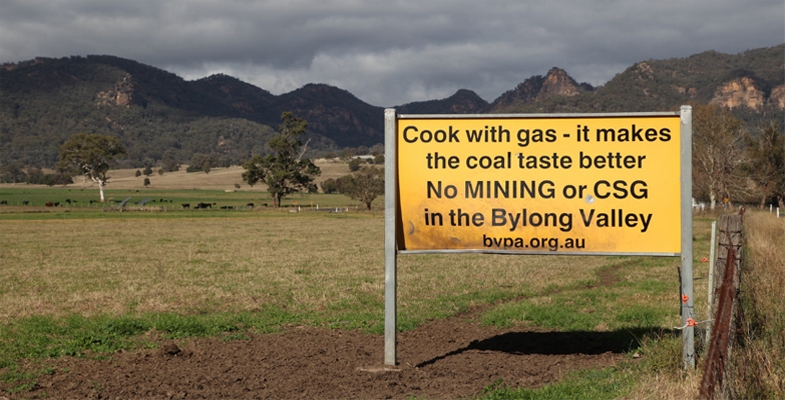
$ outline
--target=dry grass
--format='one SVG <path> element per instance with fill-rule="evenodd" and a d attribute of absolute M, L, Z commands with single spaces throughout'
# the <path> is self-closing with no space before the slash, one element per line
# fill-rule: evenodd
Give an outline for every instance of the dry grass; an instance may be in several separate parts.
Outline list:
<path fill-rule="evenodd" d="M 731 351 L 727 380 L 728 388 L 726 392 L 734 398 L 765 398 L 778 399 L 785 398 L 785 219 L 778 219 L 769 213 L 747 213 L 745 220 L 746 243 L 741 282 L 741 305 L 742 309 L 740 337 Z"/>
<path fill-rule="evenodd" d="M 0 253 L 0 321 L 7 322 L 18 317 L 40 314 L 60 316 L 70 313 L 88 315 L 173 311 L 187 313 L 252 310 L 269 304 L 295 310 L 331 313 L 331 310 L 381 314 L 384 275 L 383 254 L 383 219 L 369 216 L 349 217 L 253 215 L 247 218 L 211 219 L 46 220 L 29 222 L 7 221 L 0 222 L 4 246 Z M 476 255 L 404 255 L 399 258 L 399 304 L 402 314 L 415 319 L 450 311 L 461 306 L 444 299 L 468 298 L 466 305 L 486 301 L 483 292 L 520 293 L 527 290 L 540 291 L 551 285 L 567 285 L 594 279 L 596 270 L 607 262 L 605 258 L 480 256 Z"/>
<path fill-rule="evenodd" d="M 700 385 L 701 375 L 701 371 L 697 370 L 684 371 L 682 375 L 674 374 L 666 374 L 644 375 L 640 381 L 625 399 L 646 400 L 673 400 L 694 399 L 698 398 L 698 389 Z"/>

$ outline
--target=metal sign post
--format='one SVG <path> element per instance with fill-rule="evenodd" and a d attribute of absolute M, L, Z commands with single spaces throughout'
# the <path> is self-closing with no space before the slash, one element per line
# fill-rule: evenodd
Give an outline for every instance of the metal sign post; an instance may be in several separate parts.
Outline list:
<path fill-rule="evenodd" d="M 397 304 L 396 306 L 397 286 L 396 272 L 397 268 L 396 227 L 397 168 L 396 151 L 396 118 L 394 109 L 385 109 L 385 116 L 385 314 L 384 345 L 385 351 L 384 364 L 389 365 L 396 365 Z"/>
<path fill-rule="evenodd" d="M 692 108 L 688 106 L 682 106 L 680 111 L 681 147 L 681 254 L 682 321 L 683 367 L 695 368 L 694 339 L 694 328 L 695 324 L 694 315 L 693 261 L 692 199 Z"/>

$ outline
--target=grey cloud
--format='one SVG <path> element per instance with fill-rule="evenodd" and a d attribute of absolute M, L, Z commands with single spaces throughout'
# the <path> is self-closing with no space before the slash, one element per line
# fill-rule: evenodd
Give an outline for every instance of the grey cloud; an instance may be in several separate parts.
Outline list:
<path fill-rule="evenodd" d="M 311 82 L 328 83 L 348 90 L 369 103 L 385 106 L 449 96 L 460 88 L 472 89 L 489 102 L 532 75 L 543 75 L 553 66 L 561 67 L 577 80 L 601 85 L 634 62 L 652 58 L 684 57 L 707 49 L 733 53 L 752 48 L 776 45 L 785 41 L 784 5 L 781 0 L 763 0 L 752 3 L 727 0 L 662 1 L 616 0 L 525 2 L 511 0 L 451 1 L 291 0 L 248 1 L 244 0 L 143 0 L 116 2 L 101 0 L 4 0 L 0 9 L 0 62 L 13 62 L 40 56 L 57 57 L 80 54 L 111 54 L 144 62 L 176 73 L 190 80 L 220 71 L 279 94 Z"/>

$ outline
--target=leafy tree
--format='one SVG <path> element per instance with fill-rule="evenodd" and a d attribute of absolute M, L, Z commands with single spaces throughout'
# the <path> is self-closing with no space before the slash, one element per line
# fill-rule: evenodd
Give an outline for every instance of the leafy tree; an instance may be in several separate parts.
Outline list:
<path fill-rule="evenodd" d="M 159 168 L 157 172 L 159 176 L 160 176 L 164 175 L 165 171 L 163 168 Z"/>
<path fill-rule="evenodd" d="M 7 183 L 15 183 L 24 182 L 27 176 L 22 167 L 22 162 L 15 161 L 0 166 L 0 182 Z"/>
<path fill-rule="evenodd" d="M 706 194 L 710 201 L 711 209 L 715 208 L 718 196 L 730 199 L 733 192 L 737 191 L 742 185 L 743 178 L 740 173 L 741 169 L 743 150 L 742 136 L 741 132 L 743 123 L 728 112 L 715 105 L 698 105 L 693 107 L 693 140 L 692 144 L 693 182 L 693 192 Z"/>
<path fill-rule="evenodd" d="M 179 170 L 179 164 L 176 159 L 174 150 L 170 148 L 165 151 L 162 156 L 161 161 L 161 168 L 166 172 L 174 172 Z"/>
<path fill-rule="evenodd" d="M 99 185 L 100 201 L 105 202 L 104 188 L 110 177 L 106 174 L 112 164 L 127 152 L 116 137 L 94 134 L 79 133 L 74 135 L 59 148 L 59 156 L 58 169 L 63 171 L 70 170 L 83 175 Z"/>
<path fill-rule="evenodd" d="M 347 175 L 339 179 L 340 183 L 338 186 L 341 193 L 355 200 L 359 200 L 365 204 L 369 211 L 373 200 L 384 193 L 385 188 L 384 177 L 384 170 L 373 166 L 364 166 L 357 172 L 353 174 Z"/>
<path fill-rule="evenodd" d="M 378 143 L 374 145 L 369 149 L 371 155 L 377 156 L 378 155 L 383 155 L 384 153 L 384 145 L 380 143 Z"/>
<path fill-rule="evenodd" d="M 355 172 L 359 170 L 362 162 L 363 161 L 359 158 L 353 158 L 348 164 L 350 171 Z"/>
<path fill-rule="evenodd" d="M 46 176 L 51 176 L 51 179 L 47 178 L 46 185 L 52 186 L 55 184 L 59 184 L 64 186 L 73 183 L 72 176 L 66 171 L 59 170 L 54 174 L 49 174 Z"/>
<path fill-rule="evenodd" d="M 354 149 L 350 147 L 346 147 L 346 148 L 341 149 L 339 153 L 339 158 L 344 161 L 349 160 L 354 154 L 355 156 L 355 151 Z"/>
<path fill-rule="evenodd" d="M 149 178 L 147 177 L 145 178 L 143 183 L 145 187 L 148 187 L 151 183 Z"/>
<path fill-rule="evenodd" d="M 27 175 L 26 182 L 33 184 L 45 184 L 45 175 L 41 169 L 33 167 L 27 169 Z"/>
<path fill-rule="evenodd" d="M 136 176 L 137 178 L 141 176 L 142 174 L 143 173 L 139 170 L 136 170 L 135 174 L 135 178 Z"/>
<path fill-rule="evenodd" d="M 148 177 L 152 175 L 153 173 L 153 171 L 151 167 L 150 166 L 146 166 L 144 169 L 143 174 Z"/>
<path fill-rule="evenodd" d="M 785 193 L 785 137 L 778 123 L 770 123 L 760 127 L 760 133 L 756 136 L 747 135 L 748 172 L 751 180 L 755 182 L 756 190 L 761 199 L 760 207 L 764 208 L 767 197 L 775 196 L 781 208 L 785 208 L 783 197 Z"/>
<path fill-rule="evenodd" d="M 290 112 L 283 112 L 281 117 L 283 122 L 279 127 L 280 133 L 269 141 L 269 146 L 275 153 L 264 156 L 258 155 L 243 164 L 245 171 L 242 176 L 245 182 L 252 186 L 256 183 L 261 181 L 268 186 L 268 191 L 272 197 L 274 207 L 279 207 L 283 198 L 293 193 L 304 191 L 312 193 L 317 191 L 317 187 L 313 182 L 314 177 L 321 173 L 320 169 L 308 159 L 302 158 L 306 148 L 299 139 L 306 132 L 307 124 L 305 120 L 296 117 Z"/>
<path fill-rule="evenodd" d="M 202 171 L 204 171 L 207 175 L 211 170 L 211 165 L 210 161 L 205 161 L 202 166 Z"/>
<path fill-rule="evenodd" d="M 195 172 L 202 171 L 202 167 L 203 167 L 205 163 L 209 161 L 209 155 L 201 153 L 196 153 L 191 157 L 188 168 L 185 170 L 188 172 Z"/>
<path fill-rule="evenodd" d="M 323 193 L 328 194 L 336 193 L 337 191 L 336 180 L 332 178 L 327 179 L 321 183 L 321 186 Z"/>

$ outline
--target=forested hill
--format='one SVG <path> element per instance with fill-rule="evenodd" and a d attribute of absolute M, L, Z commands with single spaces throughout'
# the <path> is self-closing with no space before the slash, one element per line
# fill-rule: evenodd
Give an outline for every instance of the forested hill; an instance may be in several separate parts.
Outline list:
<path fill-rule="evenodd" d="M 52 166 L 57 162 L 57 147 L 75 133 L 96 133 L 118 136 L 128 151 L 123 166 L 155 165 L 167 149 L 172 149 L 180 162 L 188 162 L 196 153 L 211 154 L 214 166 L 234 164 L 253 155 L 269 152 L 266 142 L 276 133 L 282 111 L 290 110 L 309 121 L 310 149 L 315 152 L 352 145 L 382 143 L 381 122 L 376 130 L 366 128 L 373 125 L 370 117 L 351 123 L 360 129 L 349 130 L 323 123 L 320 118 L 335 118 L 325 113 L 354 116 L 373 114 L 366 109 L 378 110 L 375 114 L 382 115 L 381 108 L 367 105 L 344 91 L 324 85 L 309 85 L 289 94 L 277 96 L 231 77 L 218 75 L 195 81 L 186 81 L 171 73 L 130 60 L 109 56 L 89 56 L 57 59 L 36 59 L 31 61 L 4 65 L 0 69 L 0 162 L 19 161 L 25 165 Z M 338 93 L 339 102 L 325 95 L 321 102 L 310 100 L 318 97 L 314 92 L 320 90 L 329 93 Z"/>
<path fill-rule="evenodd" d="M 345 147 L 370 146 L 383 142 L 383 108 L 365 103 L 347 91 L 324 84 L 310 84 L 289 93 L 276 95 L 227 75 L 215 75 L 195 81 L 187 81 L 169 72 L 134 61 L 111 56 L 88 56 L 56 59 L 42 58 L 0 66 L 0 165 L 15 162 L 28 166 L 51 167 L 57 162 L 57 147 L 75 133 L 97 133 L 118 136 L 129 152 L 122 166 L 133 167 L 157 164 L 166 150 L 173 151 L 178 161 L 185 163 L 198 153 L 210 156 L 214 166 L 234 164 L 252 155 L 269 152 L 266 142 L 276 133 L 282 111 L 290 111 L 309 122 L 310 155 Z M 680 104 L 713 102 L 731 109 L 751 125 L 765 118 L 782 118 L 785 105 L 785 44 L 731 55 L 709 51 L 681 59 L 649 60 L 636 63 L 599 88 L 573 80 L 564 70 L 553 68 L 545 75 L 528 78 L 490 103 L 464 88 L 448 98 L 407 104 L 396 107 L 401 113 L 414 114 L 460 113 L 661 111 L 677 109 Z"/>

